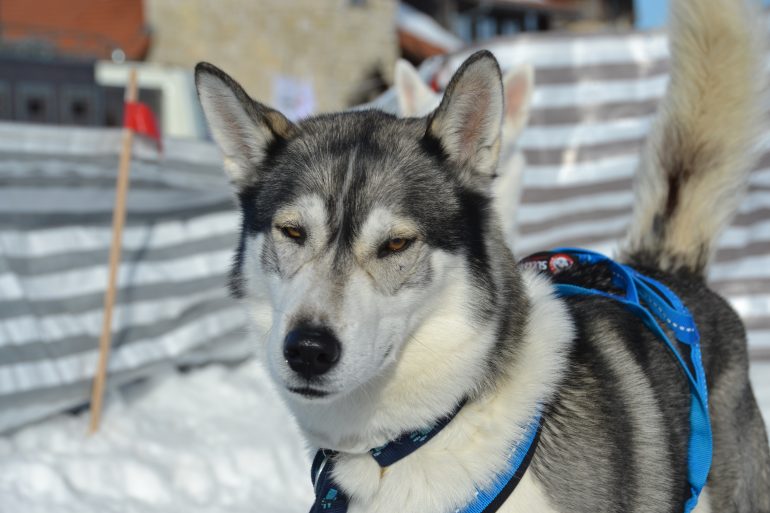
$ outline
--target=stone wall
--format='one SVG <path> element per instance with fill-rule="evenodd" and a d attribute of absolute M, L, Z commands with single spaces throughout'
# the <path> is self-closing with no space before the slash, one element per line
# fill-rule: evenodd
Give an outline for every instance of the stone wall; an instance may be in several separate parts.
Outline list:
<path fill-rule="evenodd" d="M 190 67 L 201 60 L 207 60 L 220 67 L 237 79 L 254 98 L 274 105 L 288 82 L 311 94 L 316 112 L 346 108 L 366 78 L 378 69 L 390 81 L 398 50 L 395 26 L 396 0 L 145 0 L 145 12 L 152 31 L 152 46 L 148 60 Z"/>

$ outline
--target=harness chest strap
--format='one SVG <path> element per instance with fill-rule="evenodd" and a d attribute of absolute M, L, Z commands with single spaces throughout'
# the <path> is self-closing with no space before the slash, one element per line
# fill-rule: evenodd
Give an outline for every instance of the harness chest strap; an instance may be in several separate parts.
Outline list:
<path fill-rule="evenodd" d="M 477 490 L 471 502 L 463 507 L 457 509 L 452 513 L 493 513 L 497 511 L 518 485 L 526 470 L 538 445 L 541 429 L 541 416 L 538 414 L 528 427 L 524 439 L 509 451 L 507 469 L 497 476 L 491 486 L 486 489 Z M 346 513 L 348 508 L 348 498 L 334 481 L 332 475 L 335 463 L 336 452 L 321 449 L 317 452 L 311 470 L 311 477 L 315 488 L 316 500 L 309 513 Z M 370 453 L 380 466 L 385 468 L 399 461 L 421 447 L 437 434 L 454 418 L 464 404 L 464 400 L 451 414 L 439 420 L 429 429 L 407 433 L 383 446 L 371 450 Z"/>

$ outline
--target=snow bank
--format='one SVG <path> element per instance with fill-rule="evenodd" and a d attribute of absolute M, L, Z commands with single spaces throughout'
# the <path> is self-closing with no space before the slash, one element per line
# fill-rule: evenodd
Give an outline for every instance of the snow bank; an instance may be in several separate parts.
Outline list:
<path fill-rule="evenodd" d="M 206 368 L 187 374 L 170 374 L 147 383 L 120 397 L 111 395 L 100 433 L 87 437 L 88 412 L 75 416 L 63 415 L 25 429 L 10 437 L 0 438 L 0 511 L 7 513 L 178 513 L 303 512 L 313 500 L 309 479 L 309 459 L 293 421 L 268 384 L 267 376 L 258 364 L 251 362 L 233 371 L 220 366 Z"/>
<path fill-rule="evenodd" d="M 170 373 L 118 396 L 110 396 L 101 432 L 92 437 L 86 437 L 88 412 L 75 416 L 60 416 L 0 439 L 0 512 L 9 513 L 305 513 L 313 500 L 309 481 L 309 456 L 304 449 L 295 425 L 269 384 L 266 374 L 258 364 L 250 362 L 234 370 L 218 366 L 201 369 L 187 374 Z M 770 420 L 770 362 L 752 365 L 752 373 L 756 391 L 766 419 Z"/>

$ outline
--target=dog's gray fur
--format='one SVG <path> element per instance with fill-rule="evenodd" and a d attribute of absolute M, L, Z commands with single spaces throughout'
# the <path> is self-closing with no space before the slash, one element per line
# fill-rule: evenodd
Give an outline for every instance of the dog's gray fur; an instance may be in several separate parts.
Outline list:
<path fill-rule="evenodd" d="M 477 52 L 457 71 L 439 108 L 426 118 L 400 119 L 374 110 L 324 115 L 293 124 L 279 113 L 254 101 L 225 73 L 206 63 L 195 69 L 200 99 L 243 210 L 243 228 L 233 273 L 233 291 L 255 310 L 256 283 L 268 282 L 272 310 L 272 329 L 260 349 L 273 378 L 311 443 L 340 451 L 335 478 L 351 498 L 351 513 L 384 511 L 443 513 L 460 506 L 504 464 L 503 448 L 520 439 L 521 425 L 541 405 L 545 406 L 542 438 L 527 475 L 501 511 L 679 512 L 687 496 L 688 386 L 677 364 L 638 318 L 613 301 L 596 297 L 553 298 L 546 283 L 516 265 L 490 207 L 489 188 L 499 153 L 502 97 L 499 68 L 489 52 Z M 626 261 L 672 288 L 693 313 L 701 333 L 714 435 L 714 462 L 700 511 L 770 512 L 770 460 L 766 432 L 748 380 L 745 333 L 737 314 L 704 283 L 704 271 L 719 231 L 734 210 L 751 162 L 748 150 L 758 129 L 761 53 L 750 10 L 743 2 L 727 0 L 674 0 L 673 79 L 640 173 L 636 216 L 624 253 Z M 327 375 L 302 380 L 288 368 L 281 349 L 287 332 L 306 324 L 320 325 L 341 340 L 341 359 Z M 366 452 L 406 430 L 426 426 L 448 412 L 464 396 L 470 401 L 453 422 L 422 449 L 382 473 Z M 608 288 L 606 270 L 595 268 L 570 271 L 573 279 Z M 684 223 L 713 214 L 705 229 L 686 232 Z M 410 240 L 404 251 L 386 249 L 393 238 Z M 289 237 L 287 227 L 301 234 Z"/>

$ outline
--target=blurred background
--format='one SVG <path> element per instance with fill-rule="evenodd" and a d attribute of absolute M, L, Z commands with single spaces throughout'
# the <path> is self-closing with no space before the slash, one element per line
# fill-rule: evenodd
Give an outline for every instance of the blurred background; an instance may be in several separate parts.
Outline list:
<path fill-rule="evenodd" d="M 305 511 L 313 496 L 307 478 L 308 457 L 291 420 L 251 353 L 264 326 L 250 327 L 242 308 L 226 294 L 226 281 L 239 221 L 216 147 L 210 141 L 195 94 L 191 69 L 201 60 L 212 62 L 236 78 L 252 96 L 297 120 L 315 113 L 367 106 L 398 113 L 398 92 L 393 86 L 397 59 L 410 61 L 427 87 L 440 92 L 463 59 L 479 48 L 491 49 L 505 70 L 525 64 L 535 66 L 535 83 L 527 127 L 516 144 L 526 160 L 520 204 L 514 200 L 505 215 L 517 221 L 508 238 L 517 257 L 556 246 L 580 246 L 610 253 L 624 233 L 631 207 L 631 175 L 668 76 L 664 0 L 68 0 L 0 0 L 0 512 L 138 512 Z M 770 155 L 766 139 L 746 199 L 736 220 L 723 238 L 709 280 L 744 318 L 747 327 L 755 389 L 766 416 L 770 414 Z M 87 437 L 89 396 L 98 354 L 126 86 L 130 68 L 138 70 L 139 98 L 153 112 L 162 135 L 162 149 L 141 134 L 134 143 L 126 223 L 113 326 L 106 407 L 100 432 Z"/>
<path fill-rule="evenodd" d="M 392 84 L 394 61 L 401 56 L 418 65 L 422 60 L 487 40 L 528 32 L 591 32 L 662 26 L 665 14 L 665 0 L 597 0 L 413 0 L 405 3 L 387 0 L 228 1 L 225 9 L 218 2 L 163 0 L 75 0 L 66 2 L 48 1 L 4 0 L 0 6 L 0 119 L 51 124 L 91 126 L 120 126 L 122 111 L 122 92 L 127 64 L 141 63 L 142 98 L 156 110 L 167 136 L 200 137 L 204 132 L 200 119 L 190 120 L 196 105 L 190 97 L 190 69 L 201 59 L 213 62 L 237 77 L 254 96 L 301 116 L 314 112 L 337 110 L 369 101 Z"/>

